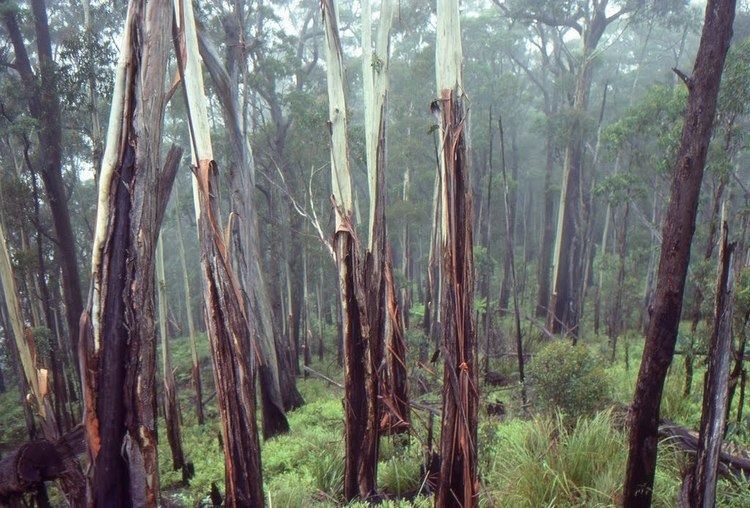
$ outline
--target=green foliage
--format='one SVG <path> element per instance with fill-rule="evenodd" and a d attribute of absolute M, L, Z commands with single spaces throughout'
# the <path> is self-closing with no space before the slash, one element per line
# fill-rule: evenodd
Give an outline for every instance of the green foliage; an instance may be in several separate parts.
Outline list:
<path fill-rule="evenodd" d="M 602 408 L 610 393 L 610 384 L 603 368 L 603 360 L 591 352 L 586 346 L 580 345 L 575 346 L 563 341 L 554 341 L 542 348 L 534 357 L 528 368 L 528 378 L 532 386 L 534 397 L 541 408 L 549 412 L 560 411 L 571 417 L 588 414 Z"/>
<path fill-rule="evenodd" d="M 7 392 L 0 394 L 0 455 L 2 455 L 6 447 L 11 449 L 14 443 L 19 443 L 25 440 L 26 435 L 25 420 L 18 390 L 7 386 L 10 382 L 10 370 L 4 370 Z"/>

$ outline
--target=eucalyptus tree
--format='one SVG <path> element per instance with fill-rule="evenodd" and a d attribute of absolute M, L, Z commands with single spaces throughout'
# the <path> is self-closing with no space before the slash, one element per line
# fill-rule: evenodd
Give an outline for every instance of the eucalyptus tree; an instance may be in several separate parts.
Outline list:
<path fill-rule="evenodd" d="M 290 392 L 285 396 L 282 389 L 279 354 L 276 338 L 279 334 L 272 315 L 268 288 L 261 267 L 257 212 L 255 201 L 255 167 L 248 137 L 247 120 L 241 107 L 239 91 L 240 74 L 245 74 L 245 55 L 235 55 L 236 48 L 241 47 L 239 40 L 228 42 L 229 51 L 225 63 L 221 64 L 217 51 L 201 32 L 199 39 L 201 55 L 212 80 L 222 107 L 232 153 L 229 174 L 231 192 L 230 196 L 231 238 L 233 264 L 241 284 L 246 315 L 254 318 L 257 323 L 256 340 L 262 357 L 259 368 L 264 437 L 269 438 L 288 431 L 289 427 L 286 417 L 284 400 L 301 400 L 292 376 L 285 375 L 284 392 Z M 242 40 L 241 27 L 235 27 L 234 33 Z M 234 9 L 243 9 L 243 2 L 237 2 Z M 243 19 L 244 12 L 236 12 L 237 19 Z M 250 90 L 244 89 L 246 95 Z"/>
<path fill-rule="evenodd" d="M 39 126 L 36 137 L 38 145 L 35 151 L 34 164 L 43 182 L 53 221 L 58 255 L 61 271 L 68 329 L 74 351 L 77 351 L 79 321 L 83 308 L 77 260 L 76 241 L 71 222 L 66 191 L 62 175 L 63 143 L 63 119 L 61 115 L 58 71 L 54 57 L 45 0 L 30 0 L 36 43 L 36 61 L 38 68 L 34 69 L 19 20 L 17 7 L 6 0 L 1 0 L 0 5 L 4 25 L 13 47 L 15 58 L 14 68 L 20 77 L 29 114 Z"/>
<path fill-rule="evenodd" d="M 160 499 L 156 440 L 154 282 L 155 249 L 159 230 L 181 155 L 181 149 L 172 148 L 163 165 L 161 159 L 162 127 L 166 96 L 166 68 L 170 47 L 169 28 L 174 14 L 169 0 L 146 1 L 134 0 L 129 3 L 117 68 L 104 156 L 100 173 L 97 215 L 92 253 L 92 281 L 87 308 L 81 319 L 81 367 L 84 398 L 84 421 L 89 462 L 87 491 L 89 504 L 96 505 L 115 503 L 119 506 L 156 505 Z"/>
<path fill-rule="evenodd" d="M 333 0 L 322 0 L 321 5 L 326 36 L 325 49 L 328 90 L 331 157 L 331 175 L 335 216 L 336 220 L 333 247 L 337 267 L 342 314 L 342 330 L 344 350 L 345 388 L 344 406 L 345 422 L 344 497 L 349 500 L 358 496 L 366 499 L 375 493 L 378 452 L 378 408 L 377 393 L 378 385 L 372 355 L 382 353 L 382 346 L 379 342 L 378 330 L 369 327 L 368 303 L 364 294 L 362 264 L 358 250 L 354 222 L 354 208 L 347 131 L 347 112 L 344 86 L 345 77 L 337 11 Z"/>
<path fill-rule="evenodd" d="M 706 7 L 704 25 L 692 75 L 683 77 L 689 93 L 681 139 L 674 165 L 670 201 L 666 212 L 662 234 L 662 245 L 652 314 L 648 329 L 630 417 L 631 427 L 623 500 L 625 506 L 642 506 L 651 502 L 656 463 L 659 411 L 666 374 L 673 357 L 682 305 L 698 202 L 708 148 L 715 118 L 719 88 L 725 58 L 730 44 L 736 4 L 734 0 L 709 0 Z"/>
<path fill-rule="evenodd" d="M 582 0 L 571 2 L 496 2 L 511 18 L 545 25 L 566 33 L 577 34 L 581 42 L 580 54 L 575 61 L 575 87 L 572 97 L 570 123 L 567 127 L 567 141 L 564 160 L 562 185 L 557 220 L 557 229 L 553 257 L 552 287 L 548 309 L 547 327 L 553 332 L 577 335 L 578 331 L 579 311 L 578 306 L 580 293 L 583 289 L 580 284 L 583 279 L 584 229 L 585 210 L 581 210 L 582 194 L 581 183 L 587 181 L 583 174 L 585 143 L 585 119 L 589 106 L 593 74 L 599 45 L 609 26 L 632 13 L 645 2 L 613 2 L 611 6 L 609 0 Z"/>
<path fill-rule="evenodd" d="M 477 450 L 478 382 L 476 359 L 477 349 L 473 319 L 473 259 L 471 187 L 466 130 L 467 121 L 462 72 L 462 48 L 458 0 L 438 0 L 435 66 L 438 98 L 433 106 L 439 109 L 440 119 L 439 170 L 441 174 L 441 221 L 440 238 L 443 255 L 442 306 L 443 349 L 444 359 L 440 481 L 436 495 L 437 506 L 453 506 L 472 507 L 478 504 Z"/>
<path fill-rule="evenodd" d="M 196 24 L 191 1 L 175 0 L 176 19 L 180 20 L 175 43 L 178 59 L 178 67 L 185 94 L 194 170 L 193 188 L 200 245 L 206 320 L 214 367 L 213 371 L 222 428 L 222 443 L 224 451 L 226 506 L 264 506 L 264 501 L 259 439 L 256 416 L 254 340 L 255 324 L 247 313 L 241 293 L 242 289 L 233 268 L 228 247 L 224 240 L 219 222 L 217 165 L 214 159 L 202 73 Z"/>

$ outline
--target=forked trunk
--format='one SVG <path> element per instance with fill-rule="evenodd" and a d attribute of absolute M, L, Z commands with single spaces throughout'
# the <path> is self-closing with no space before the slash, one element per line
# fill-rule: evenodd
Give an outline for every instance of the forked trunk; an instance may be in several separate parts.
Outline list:
<path fill-rule="evenodd" d="M 112 504 L 116 506 L 157 505 L 159 498 L 158 464 L 156 444 L 156 408 L 155 385 L 156 352 L 154 312 L 154 256 L 158 233 L 182 151 L 173 147 L 161 169 L 161 129 L 164 111 L 166 70 L 172 9 L 169 0 L 147 2 L 132 0 L 129 5 L 117 69 L 105 151 L 99 181 L 97 216 L 92 256 L 92 281 L 87 309 L 81 320 L 80 354 L 84 397 L 84 420 L 90 465 L 88 477 L 88 501 L 90 505 Z"/>

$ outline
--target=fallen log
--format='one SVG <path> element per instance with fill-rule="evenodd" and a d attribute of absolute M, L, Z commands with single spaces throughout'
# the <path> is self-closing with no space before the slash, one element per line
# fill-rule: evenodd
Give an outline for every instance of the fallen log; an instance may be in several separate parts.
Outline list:
<path fill-rule="evenodd" d="M 55 442 L 44 440 L 38 440 L 27 442 L 3 456 L 0 460 L 0 505 L 10 504 L 16 500 L 25 493 L 34 491 L 46 481 L 59 480 L 65 482 L 76 481 L 80 480 L 80 474 L 69 467 L 71 463 L 77 462 L 77 456 L 84 452 L 84 437 L 83 428 L 80 424 Z M 79 488 L 84 489 L 82 483 Z"/>
<path fill-rule="evenodd" d="M 698 433 L 667 420 L 661 420 L 659 427 L 659 437 L 678 447 L 689 454 L 693 455 L 696 454 L 698 447 Z M 723 476 L 740 476 L 750 480 L 750 458 L 736 453 L 730 453 L 726 443 L 722 448 L 719 458 L 720 462 L 719 471 Z"/>

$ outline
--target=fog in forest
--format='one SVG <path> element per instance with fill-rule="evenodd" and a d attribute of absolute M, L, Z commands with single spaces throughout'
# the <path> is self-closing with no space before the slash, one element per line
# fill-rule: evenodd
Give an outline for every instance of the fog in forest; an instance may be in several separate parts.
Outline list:
<path fill-rule="evenodd" d="M 116 0 L 0 0 L 0 507 L 123 507 L 138 506 L 325 507 L 750 506 L 750 402 L 746 394 L 750 290 L 750 9 L 737 0 Z"/>

